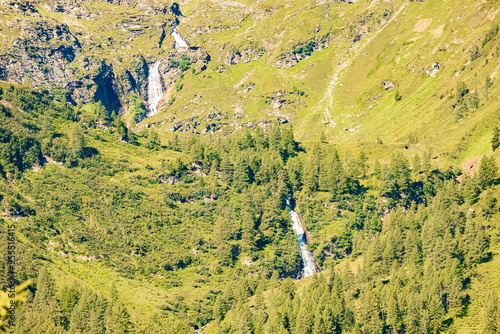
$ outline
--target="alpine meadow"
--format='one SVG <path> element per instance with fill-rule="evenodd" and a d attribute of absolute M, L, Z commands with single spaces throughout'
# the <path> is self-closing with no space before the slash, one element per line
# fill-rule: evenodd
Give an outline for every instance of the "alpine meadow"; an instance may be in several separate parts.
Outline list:
<path fill-rule="evenodd" d="M 177 0 L 0 0 L 0 333 L 66 334 L 335 334 L 500 333 L 500 0 Z"/>

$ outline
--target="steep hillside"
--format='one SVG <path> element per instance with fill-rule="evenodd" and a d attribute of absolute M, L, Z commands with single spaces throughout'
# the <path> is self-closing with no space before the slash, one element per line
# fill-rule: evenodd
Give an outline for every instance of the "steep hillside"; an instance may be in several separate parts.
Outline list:
<path fill-rule="evenodd" d="M 0 281 L 16 285 L 31 280 L 15 329 L 15 333 L 296 333 L 500 333 L 500 208 L 500 181 L 498 171 L 500 136 L 500 2 L 492 0 L 360 1 L 306 0 L 182 0 L 178 2 L 154 0 L 0 0 L 0 111 L 0 253 L 9 252 L 9 235 L 16 235 L 16 274 L 9 276 L 10 259 L 0 258 Z M 311 265 L 305 279 L 304 260 Z M 0 303 L 10 300 L 0 292 Z"/>
<path fill-rule="evenodd" d="M 165 133 L 184 132 L 207 133 L 263 125 L 267 122 L 292 122 L 299 140 L 316 140 L 323 131 L 331 141 L 382 141 L 426 145 L 460 159 L 484 152 L 489 126 L 495 122 L 498 105 L 498 40 L 495 28 L 498 5 L 495 1 L 431 1 L 419 2 L 397 1 L 359 1 L 355 3 L 301 0 L 286 2 L 184 1 L 179 6 L 164 2 L 133 1 L 112 3 L 73 1 L 36 1 L 25 4 L 21 1 L 5 1 L 1 14 L 7 23 L 1 32 L 3 37 L 0 79 L 20 83 L 29 76 L 34 86 L 42 85 L 50 90 L 52 83 L 68 91 L 68 99 L 80 103 L 100 101 L 116 112 L 134 115 L 126 119 L 139 121 L 144 115 L 137 117 L 130 94 L 138 95 L 144 106 L 148 105 L 148 67 L 159 60 L 164 95 L 160 113 L 142 122 Z M 171 28 L 176 28 L 198 52 L 175 49 Z M 456 143 L 471 135 L 474 139 L 468 154 L 456 149 Z M 457 96 L 458 83 L 465 83 L 464 104 Z M 445 143 L 436 146 L 436 138 L 449 138 Z M 52 86 L 53 95 L 61 92 Z M 395 100 L 396 92 L 402 99 Z M 178 64 L 187 59 L 183 67 Z"/>

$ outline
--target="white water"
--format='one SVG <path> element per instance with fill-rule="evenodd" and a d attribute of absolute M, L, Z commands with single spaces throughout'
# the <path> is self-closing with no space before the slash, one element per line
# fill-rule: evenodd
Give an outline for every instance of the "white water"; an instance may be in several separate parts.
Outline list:
<path fill-rule="evenodd" d="M 149 107 L 148 105 L 149 111 L 148 116 L 153 116 L 158 112 L 157 107 L 163 95 L 163 91 L 161 83 L 159 69 L 160 61 L 158 61 L 149 69 L 148 86 L 148 101 Z"/>
<path fill-rule="evenodd" d="M 307 250 L 307 241 L 306 234 L 301 224 L 299 215 L 293 210 L 289 204 L 286 204 L 290 211 L 291 217 L 293 223 L 292 228 L 295 232 L 298 238 L 299 248 L 301 252 L 304 265 L 303 272 L 300 278 L 304 278 L 312 275 L 317 272 L 317 267 L 313 257 L 313 253 Z"/>
<path fill-rule="evenodd" d="M 175 48 L 180 48 L 187 47 L 189 46 L 187 42 L 182 36 L 176 29 L 173 29 L 171 33 L 175 40 Z"/>

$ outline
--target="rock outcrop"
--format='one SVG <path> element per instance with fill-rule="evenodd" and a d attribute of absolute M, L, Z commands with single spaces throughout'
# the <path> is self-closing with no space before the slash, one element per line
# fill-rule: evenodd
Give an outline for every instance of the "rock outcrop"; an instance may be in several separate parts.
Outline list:
<path fill-rule="evenodd" d="M 273 67 L 281 69 L 286 69 L 294 66 L 300 61 L 309 58 L 313 52 L 318 51 L 325 49 L 329 47 L 330 39 L 330 32 L 321 38 L 314 38 L 306 42 L 300 43 L 295 45 L 294 49 L 288 52 L 281 54 L 275 62 L 274 61 Z"/>
<path fill-rule="evenodd" d="M 425 74 L 430 75 L 428 76 L 434 77 L 440 69 L 439 63 L 437 62 L 435 62 L 426 70 Z"/>
<path fill-rule="evenodd" d="M 68 102 L 79 103 L 88 102 L 92 100 L 101 101 L 110 110 L 118 112 L 122 107 L 119 94 L 136 89 L 134 82 L 139 82 L 140 71 L 134 80 L 121 80 L 125 87 L 121 87 L 111 64 L 97 57 L 85 56 L 82 51 L 82 44 L 78 38 L 71 33 L 67 25 L 50 18 L 42 18 L 36 21 L 30 20 L 25 20 L 20 23 L 21 33 L 20 38 L 15 39 L 12 46 L 0 57 L 0 80 L 21 84 L 29 77 L 33 87 L 41 86 L 55 94 L 55 91 L 66 96 Z M 133 75 L 128 75 L 132 79 Z"/>
<path fill-rule="evenodd" d="M 265 49 L 259 45 L 251 46 L 246 48 L 238 49 L 232 49 L 226 53 L 227 54 L 218 58 L 219 62 L 223 62 L 227 65 L 236 65 L 240 63 L 247 63 L 251 61 L 255 61 L 261 58 L 265 53 Z"/>
<path fill-rule="evenodd" d="M 382 81 L 381 85 L 385 88 L 384 89 L 389 91 L 393 89 L 395 87 L 400 85 L 394 83 L 390 81 Z"/>
<path fill-rule="evenodd" d="M 166 2 L 151 0 L 111 0 L 107 1 L 55 0 L 50 2 L 15 0 L 0 0 L 0 13 L 16 13 L 10 20 L 4 22 L 7 32 L 12 30 L 13 34 L 0 36 L 5 42 L 0 47 L 0 80 L 21 84 L 27 82 L 34 88 L 49 92 L 55 99 L 61 99 L 64 95 L 67 101 L 74 104 L 101 101 L 109 111 L 122 112 L 133 92 L 146 101 L 147 89 L 148 63 L 140 53 L 136 52 L 132 56 L 117 51 L 121 49 L 131 50 L 132 46 L 127 43 L 150 32 L 152 26 L 158 33 L 157 48 L 161 47 L 166 34 L 176 22 L 168 13 Z M 105 12 L 88 10 L 92 5 L 101 2 L 140 9 L 141 14 L 124 16 L 109 24 L 109 28 L 123 33 L 117 41 L 112 36 L 95 38 L 93 30 L 84 28 L 76 19 L 83 19 L 88 21 L 101 20 Z M 64 19 L 60 20 L 42 15 L 44 11 L 63 15 Z M 151 20 L 158 15 L 162 15 L 160 19 Z M 122 56 L 127 57 L 126 62 L 122 62 Z"/>

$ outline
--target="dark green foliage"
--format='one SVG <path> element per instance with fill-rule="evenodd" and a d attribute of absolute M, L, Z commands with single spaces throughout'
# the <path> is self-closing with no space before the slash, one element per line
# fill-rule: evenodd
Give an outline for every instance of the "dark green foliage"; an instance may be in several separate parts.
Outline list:
<path fill-rule="evenodd" d="M 124 123 L 121 119 L 117 118 L 115 122 L 116 130 L 121 139 L 125 141 L 128 141 L 129 139 L 128 135 L 129 131 L 128 129 Z"/>
<path fill-rule="evenodd" d="M 481 57 L 481 54 L 478 46 L 476 45 L 475 45 L 471 48 L 470 53 L 470 58 L 471 62 Z"/>
<path fill-rule="evenodd" d="M 402 98 L 402 96 L 399 91 L 400 90 L 396 91 L 395 97 L 395 101 L 397 101 L 397 102 L 401 100 Z"/>
<path fill-rule="evenodd" d="M 132 102 L 132 104 L 129 108 L 129 112 L 132 116 L 133 122 L 138 123 L 146 117 L 147 112 L 146 108 L 142 102 L 142 101 L 136 94 L 132 94 L 130 97 Z"/>
<path fill-rule="evenodd" d="M 148 138 L 147 148 L 149 149 L 156 150 L 161 146 L 160 139 L 158 133 L 154 130 L 150 130 L 147 136 Z"/>
<path fill-rule="evenodd" d="M 471 113 L 478 109 L 480 105 L 480 100 L 477 91 L 471 94 L 465 83 L 460 80 L 457 84 L 457 97 L 456 104 L 452 107 L 455 109 L 456 117 L 457 121 L 467 116 L 471 111 Z"/>
<path fill-rule="evenodd" d="M 463 100 L 465 95 L 469 93 L 469 90 L 466 85 L 463 81 L 459 81 L 457 84 L 457 103 L 461 103 Z"/>
<path fill-rule="evenodd" d="M 481 160 L 477 177 L 478 186 L 482 189 L 485 189 L 493 184 L 497 180 L 498 174 L 498 167 L 495 160 L 494 156 L 489 157 L 485 155 Z"/>
<path fill-rule="evenodd" d="M 310 43 L 306 44 L 307 45 L 295 47 L 293 51 L 295 54 L 299 54 L 303 53 L 307 56 L 309 56 L 311 55 L 313 51 L 314 45 L 311 41 Z"/>
<path fill-rule="evenodd" d="M 8 89 L 3 98 L 8 100 L 16 109 L 12 110 L 1 105 L 0 110 L 0 162 L 5 172 L 15 177 L 34 165 L 42 165 L 44 155 L 65 161 L 70 154 L 66 138 L 55 135 L 52 126 L 53 118 L 69 119 L 72 112 L 71 108 L 65 105 L 61 107 L 56 106 L 52 101 L 40 94 L 23 87 Z M 17 108 L 24 111 L 20 112 Z"/>
<path fill-rule="evenodd" d="M 499 127 L 495 126 L 493 129 L 493 133 L 491 141 L 492 150 L 495 151 L 500 145 L 500 131 Z"/>
<path fill-rule="evenodd" d="M 490 227 L 499 208 L 493 188 L 498 180 L 495 158 L 483 157 L 476 177 L 464 176 L 459 187 L 454 170 L 436 170 L 431 164 L 433 155 L 429 152 L 412 160 L 412 167 L 403 153 L 394 154 L 388 165 L 376 161 L 371 174 L 364 151 L 344 152 L 322 141 L 299 146 L 289 126 L 272 126 L 266 131 L 241 131 L 225 136 L 172 135 L 166 150 L 155 131 L 146 131 L 147 147 L 132 147 L 116 142 L 116 135 L 132 141 L 133 134 L 118 117 L 103 128 L 108 113 L 98 103 L 90 114 L 66 105 L 61 106 L 37 93 L 21 88 L 4 91 L 3 97 L 26 110 L 22 113 L 0 106 L 1 161 L 6 175 L 15 173 L 16 183 L 0 180 L 0 201 L 4 214 L 24 216 L 16 224 L 16 231 L 24 238 L 19 247 L 19 265 L 23 270 L 18 279 L 35 278 L 33 297 L 19 317 L 17 332 L 64 333 L 185 333 L 210 322 L 215 330 L 228 333 L 411 333 L 448 331 L 452 322 L 468 312 L 470 282 L 476 266 L 490 259 Z M 100 256 L 94 267 L 109 270 L 135 282 L 151 281 L 168 291 L 159 312 L 145 316 L 123 300 L 116 287 L 99 293 L 75 281 L 64 282 L 54 271 L 70 276 L 75 270 L 46 250 L 47 245 L 71 255 L 71 262 L 80 252 Z M 321 270 L 336 266 L 328 275 L 317 275 L 299 291 L 293 281 L 303 265 L 286 204 L 291 193 L 312 240 L 308 246 Z M 160 154 L 163 160 L 140 163 L 111 155 L 90 154 L 93 142 L 105 147 L 113 139 L 112 145 L 152 157 Z M 488 320 L 498 313 L 498 297 L 488 296 L 485 305 L 484 331 L 498 331 L 498 323 Z M 44 155 L 65 163 L 69 168 L 46 166 L 38 173 L 23 173 L 35 163 L 41 163 Z M 477 217 L 469 211 L 469 206 L 479 201 Z M 248 268 L 239 263 L 248 257 L 254 262 Z M 465 85 L 459 85 L 462 98 L 468 94 Z M 5 261 L 0 259 L 0 267 L 5 271 Z"/>
<path fill-rule="evenodd" d="M 497 333 L 500 329 L 500 301 L 497 294 L 493 291 L 487 291 L 485 296 L 485 300 L 483 314 L 484 324 L 483 329 L 483 333 L 488 334 L 493 334 Z"/>
<path fill-rule="evenodd" d="M 183 56 L 182 60 L 179 63 L 179 67 L 182 72 L 186 71 L 190 67 L 191 63 L 190 58 L 186 56 Z"/>
<path fill-rule="evenodd" d="M 495 38 L 499 31 L 499 27 L 498 24 L 494 23 L 492 23 L 492 24 L 484 39 L 482 43 L 482 47 L 483 47 L 488 43 Z"/>

